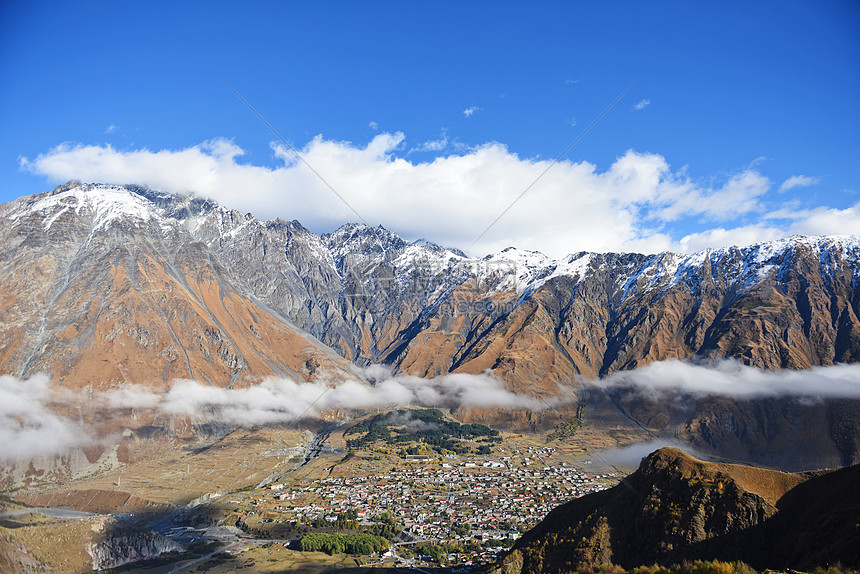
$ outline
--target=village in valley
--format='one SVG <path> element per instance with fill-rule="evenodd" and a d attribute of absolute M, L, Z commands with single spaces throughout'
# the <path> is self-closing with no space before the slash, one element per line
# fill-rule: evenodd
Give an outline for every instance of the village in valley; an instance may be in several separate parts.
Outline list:
<path fill-rule="evenodd" d="M 356 563 L 410 566 L 471 566 L 490 563 L 524 532 L 535 525 L 551 510 L 567 500 L 614 486 L 620 478 L 616 470 L 591 457 L 585 447 L 574 441 L 548 441 L 544 435 L 500 434 L 485 427 L 434 419 L 434 425 L 395 421 L 382 430 L 364 422 L 358 432 L 342 431 L 328 437 L 332 447 L 289 475 L 259 488 L 232 494 L 224 509 L 235 516 L 235 523 L 247 533 L 264 540 L 283 540 L 283 548 L 302 549 L 301 541 L 311 533 L 365 533 L 382 536 L 388 543 L 383 550 L 355 558 Z M 430 434 L 415 433 L 415 428 L 434 429 Z M 448 429 L 439 436 L 438 428 Z"/>

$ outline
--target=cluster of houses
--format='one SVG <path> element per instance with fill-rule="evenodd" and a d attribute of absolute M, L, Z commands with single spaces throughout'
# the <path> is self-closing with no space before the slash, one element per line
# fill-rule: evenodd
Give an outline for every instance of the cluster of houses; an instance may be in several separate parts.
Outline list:
<path fill-rule="evenodd" d="M 524 456 L 517 466 L 507 457 L 481 461 L 461 461 L 430 465 L 407 464 L 382 475 L 325 478 L 305 484 L 273 485 L 279 521 L 293 521 L 299 524 L 311 524 L 322 518 L 335 523 L 339 514 L 352 510 L 362 524 L 373 524 L 384 511 L 390 514 L 406 537 L 416 540 L 447 542 L 470 539 L 487 541 L 515 538 L 520 530 L 534 525 L 556 506 L 572 498 L 607 488 L 617 481 L 615 474 L 590 474 L 567 465 L 546 466 Z"/>

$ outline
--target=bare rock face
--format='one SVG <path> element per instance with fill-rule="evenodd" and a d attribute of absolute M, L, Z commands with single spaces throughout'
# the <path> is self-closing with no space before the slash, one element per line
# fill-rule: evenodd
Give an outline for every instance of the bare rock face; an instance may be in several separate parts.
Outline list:
<path fill-rule="evenodd" d="M 183 231 L 181 222 L 166 216 L 153 199 L 167 201 L 165 196 L 145 196 L 126 188 L 72 185 L 42 195 L 1 206 L 0 237 L 6 250 L 0 273 L 3 314 L 0 323 L 3 373 L 25 376 L 42 370 L 67 387 L 103 387 L 124 382 L 160 386 L 175 378 L 192 378 L 222 386 L 251 381 L 273 374 L 302 378 L 308 361 L 335 365 L 343 360 L 286 319 L 264 306 L 224 267 L 211 248 Z"/>
<path fill-rule="evenodd" d="M 179 552 L 183 550 L 182 546 L 170 539 L 150 530 L 137 529 L 126 526 L 112 519 L 108 519 L 103 522 L 95 540 L 86 546 L 86 551 L 92 558 L 93 569 L 98 571 L 144 560 L 148 560 L 169 552 Z"/>
<path fill-rule="evenodd" d="M 556 395 L 561 387 L 576 393 L 578 377 L 596 378 L 671 358 L 731 359 L 765 369 L 796 369 L 860 361 L 860 237 L 798 237 L 741 248 L 716 249 L 691 255 L 575 253 L 559 260 L 513 247 L 478 260 L 422 240 L 410 242 L 381 227 L 347 224 L 330 234 L 316 235 L 295 221 L 261 221 L 201 198 L 170 195 L 142 187 L 72 183 L 0 206 L 0 373 L 25 377 L 41 370 L 69 388 L 107 388 L 123 382 L 163 387 L 175 378 L 191 378 L 223 387 L 252 384 L 269 375 L 308 380 L 327 372 L 355 372 L 354 366 L 385 362 L 397 371 L 423 377 L 490 371 L 515 391 L 544 396 Z M 742 440 L 735 452 L 750 454 L 774 444 L 740 437 L 735 430 L 767 425 L 772 416 L 789 420 L 780 408 L 704 407 L 680 421 L 672 413 L 618 403 L 638 423 L 658 430 L 671 422 L 700 446 Z M 860 422 L 824 407 L 823 461 L 858 462 Z"/>
<path fill-rule="evenodd" d="M 811 469 L 857 464 L 860 460 L 857 449 L 860 444 L 860 400 L 847 398 L 803 402 L 793 398 L 779 397 L 758 398 L 742 401 L 716 396 L 704 398 L 678 427 L 678 435 L 688 440 L 692 446 L 706 452 L 717 452 L 721 455 L 736 460 L 753 461 L 773 468 L 790 469 Z"/>
<path fill-rule="evenodd" d="M 101 380 L 155 383 L 183 375 L 223 385 L 267 374 L 306 376 L 306 363 L 318 356 L 335 361 L 324 346 L 357 363 L 384 362 L 420 376 L 491 370 L 503 379 L 548 388 L 577 374 L 595 377 L 669 358 L 732 357 L 762 368 L 800 368 L 860 360 L 860 296 L 856 287 L 860 272 L 860 240 L 852 238 L 797 238 L 740 249 L 730 248 L 690 255 L 575 254 L 558 261 L 512 248 L 479 261 L 424 241 L 410 243 L 385 229 L 349 224 L 328 235 L 316 236 L 296 222 L 261 221 L 201 199 L 168 195 L 143 188 L 69 184 L 48 193 L 21 199 L 0 207 L 0 239 L 5 247 L 0 287 L 4 293 L 1 360 L 6 372 L 24 375 L 41 369 L 78 385 Z"/>

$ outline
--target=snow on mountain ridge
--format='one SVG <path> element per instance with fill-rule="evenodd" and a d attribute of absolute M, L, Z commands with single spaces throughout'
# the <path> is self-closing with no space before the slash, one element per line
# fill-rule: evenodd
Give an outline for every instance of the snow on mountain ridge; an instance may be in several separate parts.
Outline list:
<path fill-rule="evenodd" d="M 138 194 L 131 193 L 122 186 L 111 186 L 87 184 L 81 184 L 40 198 L 30 203 L 26 203 L 8 216 L 12 219 L 20 219 L 30 214 L 45 213 L 44 229 L 48 229 L 66 212 L 71 209 L 80 216 L 82 210 L 90 210 L 94 215 L 93 230 L 107 226 L 111 222 L 125 217 L 141 221 L 151 220 L 154 215 L 152 208 L 156 206 L 148 199 Z M 51 215 L 46 214 L 53 210 Z"/>
<path fill-rule="evenodd" d="M 440 273 L 446 273 L 458 284 L 463 281 L 463 272 L 467 267 L 478 282 L 496 292 L 513 290 L 520 294 L 535 291 L 548 281 L 565 276 L 580 282 L 587 277 L 598 259 L 620 254 L 576 253 L 555 261 L 540 252 L 511 247 L 480 259 L 469 258 L 457 250 L 448 249 L 423 239 L 410 242 L 381 226 L 372 227 L 359 223 L 347 223 L 331 233 L 319 235 L 307 231 L 316 240 L 306 242 L 314 257 L 327 262 L 336 269 L 344 264 L 344 258 L 385 262 L 396 276 L 420 271 L 438 283 Z M 33 214 L 43 215 L 43 227 L 46 231 L 68 210 L 80 215 L 83 209 L 93 213 L 93 231 L 127 219 L 134 225 L 157 220 L 165 233 L 174 221 L 194 237 L 214 247 L 229 238 L 235 242 L 246 230 L 249 234 L 267 232 L 269 223 L 224 207 L 210 200 L 193 196 L 177 196 L 142 187 L 71 182 L 51 192 L 6 204 L 0 214 L 14 220 Z M 860 236 L 794 236 L 744 247 L 710 249 L 687 255 L 666 252 L 649 256 L 641 263 L 625 269 L 616 278 L 624 299 L 633 293 L 668 290 L 684 282 L 690 289 L 699 284 L 706 262 L 730 286 L 748 289 L 779 270 L 783 261 L 797 249 L 810 249 L 817 253 L 822 272 L 832 271 L 838 258 L 849 262 L 855 284 L 860 280 Z"/>
<path fill-rule="evenodd" d="M 833 251 L 838 248 L 839 255 L 850 264 L 855 282 L 860 281 L 860 236 L 794 236 L 744 247 L 735 246 L 705 250 L 687 255 L 665 252 L 651 256 L 640 266 L 625 277 L 619 277 L 618 282 L 624 281 L 622 300 L 634 292 L 648 292 L 659 289 L 661 293 L 683 282 L 691 288 L 699 283 L 706 261 L 712 270 L 718 270 L 717 275 L 723 278 L 725 287 L 737 286 L 743 291 L 757 285 L 773 273 L 781 273 L 780 269 L 797 248 L 810 249 L 818 253 L 823 274 L 834 268 Z M 825 259 L 827 253 L 832 256 Z"/>

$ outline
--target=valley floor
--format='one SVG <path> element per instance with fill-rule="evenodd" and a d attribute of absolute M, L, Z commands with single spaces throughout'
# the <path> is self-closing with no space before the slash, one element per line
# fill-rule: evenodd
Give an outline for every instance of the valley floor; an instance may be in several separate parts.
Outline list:
<path fill-rule="evenodd" d="M 15 499 L 43 506 L 65 506 L 93 513 L 52 519 L 10 503 L 9 510 L 19 513 L 0 526 L 0 537 L 57 572 L 82 572 L 93 568 L 91 547 L 100 543 L 97 523 L 109 517 L 155 530 L 166 538 L 194 550 L 193 554 L 164 554 L 153 561 L 118 567 L 123 571 L 152 573 L 257 571 L 360 571 L 367 566 L 440 568 L 440 561 L 430 561 L 425 553 L 429 545 L 444 548 L 441 564 L 463 567 L 487 563 L 559 503 L 573 497 L 609 487 L 617 481 L 616 471 L 592 456 L 579 440 L 547 440 L 547 434 L 502 433 L 488 454 L 433 455 L 408 459 L 382 444 L 347 450 L 346 424 L 329 433 L 320 427 L 316 432 L 269 428 L 241 429 L 203 443 L 178 445 L 139 442 L 137 461 L 56 485 L 41 485 L 13 492 Z M 298 542 L 305 532 L 355 532 L 376 530 L 391 540 L 391 556 L 328 554 L 298 551 Z M 76 546 L 75 561 L 61 560 L 65 544 Z M 122 509 L 105 508 L 118 500 L 116 493 L 128 494 Z M 61 534 L 45 540 L 46 521 Z M 11 571 L 29 571 L 21 560 Z"/>

